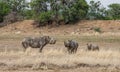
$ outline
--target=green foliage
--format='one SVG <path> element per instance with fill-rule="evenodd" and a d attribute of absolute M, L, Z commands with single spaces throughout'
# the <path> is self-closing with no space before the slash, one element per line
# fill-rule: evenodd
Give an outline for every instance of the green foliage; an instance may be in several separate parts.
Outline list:
<path fill-rule="evenodd" d="M 6 15 L 10 12 L 10 8 L 8 4 L 4 2 L 0 1 L 0 22 L 3 22 L 3 19 L 5 15 Z"/>
<path fill-rule="evenodd" d="M 28 8 L 28 2 L 27 4 L 26 0 L 11 0 L 7 1 L 7 2 L 11 8 L 12 11 L 20 13 L 18 12 L 20 12 L 24 11 L 27 6 Z"/>
<path fill-rule="evenodd" d="M 3 17 L 9 13 L 14 12 L 15 12 L 21 16 L 25 17 L 26 15 L 26 11 L 28 8 L 28 2 L 27 4 L 26 0 L 0 0 L 0 12 L 3 14 L 0 14 L 0 21 L 2 22 L 3 21 Z"/>
<path fill-rule="evenodd" d="M 32 0 L 30 3 L 31 8 L 33 15 L 33 17 L 36 21 L 37 22 L 41 25 L 42 25 L 50 19 L 51 12 L 47 10 L 47 2 L 46 4 L 47 0 Z"/>
<path fill-rule="evenodd" d="M 65 22 L 65 23 L 68 22 L 75 22 L 77 21 L 85 18 L 87 13 L 88 7 L 88 6 L 85 0 L 59 0 L 61 1 L 53 0 L 34 0 L 29 4 L 31 5 L 31 9 L 32 9 L 34 13 L 34 17 L 38 19 L 35 19 L 39 22 L 47 22 L 45 21 L 53 20 L 53 21 L 57 23 L 55 24 L 59 24 L 59 23 L 61 20 Z M 47 3 L 48 4 L 51 6 L 48 7 Z M 48 9 L 49 7 L 51 9 Z M 37 17 L 38 16 L 40 17 Z"/>
<path fill-rule="evenodd" d="M 24 11 L 23 15 L 25 19 L 33 19 L 33 13 L 35 13 L 31 10 L 28 9 L 24 10 Z"/>
<path fill-rule="evenodd" d="M 66 22 L 67 21 L 72 22 L 76 22 L 77 21 L 85 18 L 88 10 L 88 6 L 85 0 L 75 0 L 74 2 L 68 3 L 72 5 L 69 6 L 68 4 L 68 7 L 66 6 L 63 7 L 67 7 L 67 8 L 63 10 L 63 16 Z"/>
<path fill-rule="evenodd" d="M 95 2 L 94 0 L 90 1 L 90 5 L 89 6 L 85 0 L 31 0 L 31 2 L 29 3 L 27 3 L 27 0 L 0 0 L 0 22 L 4 21 L 3 20 L 3 17 L 9 13 L 13 11 L 13 12 L 17 12 L 18 14 L 22 16 L 26 19 L 33 19 L 37 21 L 37 22 L 41 24 L 43 23 L 43 24 L 51 20 L 52 22 L 56 22 L 56 24 L 59 24 L 61 20 L 62 21 L 66 23 L 75 22 L 76 22 L 83 19 L 87 19 L 85 18 L 92 20 L 90 19 L 95 20 L 108 20 L 112 19 L 117 20 L 115 19 L 120 19 L 120 4 L 111 4 L 107 7 L 109 7 L 108 11 L 106 8 L 102 7 L 100 1 Z M 95 31 L 99 31 L 99 28 L 98 28 L 96 29 L 95 30 Z"/>
<path fill-rule="evenodd" d="M 29 6 L 26 0 L 6 0 L 2 1 L 4 2 L 8 5 L 9 5 L 11 12 L 18 12 L 16 13 L 22 16 L 26 15 L 24 13 L 26 12 L 23 12 L 27 9 L 28 9 Z"/>
<path fill-rule="evenodd" d="M 107 12 L 109 18 L 116 20 L 116 19 L 120 19 L 120 4 L 114 4 L 116 3 L 112 4 L 111 4 L 108 6 L 109 8 Z"/>
<path fill-rule="evenodd" d="M 102 8 L 101 5 L 100 1 L 94 2 L 95 1 L 90 1 L 89 10 L 87 16 L 88 19 L 92 20 L 96 19 L 94 20 L 101 19 L 99 20 L 103 19 L 106 19 L 106 10 L 103 6 Z"/>
<path fill-rule="evenodd" d="M 120 4 L 111 4 L 107 7 L 109 7 L 108 11 L 106 8 L 102 7 L 101 8 L 101 4 L 100 1 L 96 2 L 94 1 L 90 1 L 89 10 L 87 15 L 87 19 L 88 19 L 92 20 L 90 19 L 95 20 L 111 20 L 115 19 L 113 20 L 120 19 Z"/>
<path fill-rule="evenodd" d="M 47 11 L 47 7 L 46 0 L 32 0 L 30 3 L 31 9 L 33 10 L 34 14 L 34 16 L 36 16 L 40 14 L 42 12 Z"/>
<path fill-rule="evenodd" d="M 42 23 L 46 22 L 51 19 L 52 12 L 50 11 L 46 12 L 42 12 L 37 19 L 38 19 L 38 21 Z"/>

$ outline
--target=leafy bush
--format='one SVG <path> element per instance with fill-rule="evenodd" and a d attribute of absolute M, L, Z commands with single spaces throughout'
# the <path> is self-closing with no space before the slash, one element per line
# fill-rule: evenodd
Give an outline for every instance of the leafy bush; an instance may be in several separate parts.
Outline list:
<path fill-rule="evenodd" d="M 85 0 L 77 0 L 71 4 L 71 6 L 63 11 L 63 15 L 65 22 L 67 21 L 71 22 L 75 22 L 79 20 L 81 20 L 85 18 L 88 10 L 88 6 Z M 65 7 L 66 7 L 66 6 L 65 5 Z"/>
<path fill-rule="evenodd" d="M 10 12 L 10 8 L 8 4 L 4 2 L 0 1 L 0 22 L 3 22 L 3 19 L 5 15 L 6 15 Z"/>
<path fill-rule="evenodd" d="M 99 1 L 96 2 L 92 0 L 93 1 L 90 1 L 89 9 L 87 15 L 87 19 L 92 20 L 98 20 L 109 19 L 107 18 L 106 17 L 106 8 L 105 8 L 101 6 L 101 2 Z"/>
<path fill-rule="evenodd" d="M 118 19 L 119 21 L 120 17 L 120 4 L 116 3 L 112 3 L 114 4 L 110 4 L 108 7 L 110 8 L 107 10 L 107 14 L 109 14 L 107 16 L 112 19 L 117 20 Z"/>
<path fill-rule="evenodd" d="M 40 25 L 45 25 L 45 22 L 49 22 L 47 21 L 51 20 L 52 12 L 50 11 L 46 12 L 42 12 L 38 17 L 36 20 L 38 22 L 39 22 Z"/>
<path fill-rule="evenodd" d="M 87 13 L 88 7 L 87 2 L 84 0 L 70 0 L 72 1 L 66 0 L 60 0 L 59 2 L 56 0 L 35 0 L 30 2 L 32 11 L 33 9 L 35 20 L 41 24 L 39 25 L 44 24 L 48 21 L 51 20 L 52 20 L 57 23 L 55 24 L 58 25 L 59 25 L 61 21 L 66 22 L 64 23 L 71 22 L 77 22 L 77 21 L 85 18 Z M 51 9 L 48 9 L 48 5 L 46 3 L 50 4 L 49 8 Z"/>

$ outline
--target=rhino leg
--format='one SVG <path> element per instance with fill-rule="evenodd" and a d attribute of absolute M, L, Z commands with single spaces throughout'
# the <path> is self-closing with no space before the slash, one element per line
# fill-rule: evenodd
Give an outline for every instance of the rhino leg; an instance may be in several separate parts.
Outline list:
<path fill-rule="evenodd" d="M 69 47 L 68 49 L 68 53 L 70 54 L 71 53 L 71 49 Z"/>
<path fill-rule="evenodd" d="M 42 52 L 44 46 L 40 46 L 40 48 L 39 52 Z"/>
<path fill-rule="evenodd" d="M 29 47 L 28 43 L 24 42 L 22 42 L 22 46 L 24 47 L 24 51 L 27 51 L 25 50 Z"/>

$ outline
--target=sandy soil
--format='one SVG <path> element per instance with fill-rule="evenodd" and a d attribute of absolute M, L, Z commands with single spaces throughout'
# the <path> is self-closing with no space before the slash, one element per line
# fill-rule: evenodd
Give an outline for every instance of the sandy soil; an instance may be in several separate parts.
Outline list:
<path fill-rule="evenodd" d="M 120 20 L 102 20 L 86 21 L 88 20 L 78 22 L 78 24 L 77 22 L 75 26 L 74 24 L 72 25 L 62 25 L 58 27 L 52 26 L 54 27 L 49 27 L 51 26 L 37 28 L 34 26 L 33 25 L 34 21 L 32 20 L 25 20 L 21 22 L 17 22 L 9 25 L 2 28 L 0 28 L 0 34 L 20 34 L 24 35 L 25 34 L 30 35 L 34 34 L 35 35 L 40 35 L 38 34 L 43 35 L 99 35 L 99 33 L 96 33 L 95 28 L 100 28 L 101 32 L 102 32 L 101 35 L 120 35 Z"/>

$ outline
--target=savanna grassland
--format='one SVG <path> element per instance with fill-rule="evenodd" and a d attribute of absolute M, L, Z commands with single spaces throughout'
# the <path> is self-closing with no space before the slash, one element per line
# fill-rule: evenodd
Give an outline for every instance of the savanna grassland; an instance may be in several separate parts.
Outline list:
<path fill-rule="evenodd" d="M 84 37 L 86 36 L 58 36 L 57 41 L 58 42 L 54 45 L 48 45 L 43 49 L 43 53 L 39 53 L 38 51 L 40 50 L 36 49 L 28 48 L 26 52 L 24 52 L 22 47 L 21 44 L 21 38 L 22 40 L 23 36 L 15 36 L 15 35 L 9 38 L 7 38 L 8 34 L 7 36 L 1 36 L 0 41 L 1 44 L 0 47 L 0 68 L 1 71 L 11 71 L 11 72 L 15 71 L 15 72 L 19 71 L 23 72 L 23 71 L 27 72 L 28 71 L 35 72 L 33 71 L 54 72 L 64 72 L 68 71 L 73 72 L 80 72 L 78 71 L 87 72 L 85 71 L 92 72 L 97 72 L 95 71 L 104 72 L 119 72 L 120 68 L 120 49 L 119 44 L 120 42 L 120 38 L 116 37 L 110 37 L 88 36 Z M 74 39 L 78 41 L 79 42 L 79 46 L 78 50 L 76 54 L 68 54 L 66 49 L 63 44 L 63 41 L 67 39 Z M 100 45 L 100 51 L 87 51 L 86 48 L 86 43 L 90 42 Z M 6 37 L 6 39 L 3 38 Z"/>
<path fill-rule="evenodd" d="M 30 21 L 26 21 L 19 24 L 13 24 L 9 26 L 2 28 L 1 29 L 0 34 L 1 32 L 0 39 L 0 72 L 120 72 L 120 43 L 119 26 L 115 25 L 119 22 L 117 20 L 115 24 L 112 28 L 111 28 L 110 25 L 102 26 L 105 24 L 100 25 L 102 21 L 84 22 L 81 24 L 78 24 L 74 27 L 70 26 L 68 27 L 62 26 L 62 28 L 58 27 L 52 28 L 41 28 L 39 29 L 29 28 L 33 26 L 29 25 L 32 22 Z M 24 37 L 31 36 L 40 36 L 43 35 L 49 35 L 56 38 L 57 39 L 57 43 L 54 45 L 49 45 L 45 46 L 42 53 L 39 53 L 39 50 L 37 49 L 28 48 L 26 52 L 23 51 L 23 46 L 22 48 L 21 42 Z M 78 50 L 76 54 L 69 54 L 68 55 L 67 50 L 64 46 L 63 41 L 68 39 L 72 39 L 76 40 L 79 44 L 79 46 Z M 91 43 L 98 44 L 100 48 L 100 51 L 87 51 L 87 47 L 86 45 L 87 43 Z M 97 26 L 101 27 L 101 33 L 95 32 L 90 28 L 90 30 L 88 30 L 89 28 L 87 27 L 93 27 L 92 25 L 87 25 L 88 23 L 92 24 L 96 24 L 95 28 Z M 114 23 L 114 21 L 110 21 L 105 23 L 110 24 Z M 21 26 L 27 23 L 28 27 Z M 84 28 L 83 26 L 82 24 L 84 24 L 85 24 Z M 81 28 L 83 28 L 84 29 L 79 30 Z M 109 29 L 112 29 L 113 30 L 109 30 Z M 28 32 L 25 31 L 29 30 L 28 31 Z M 77 31 L 75 30 L 76 29 L 77 29 Z"/>

